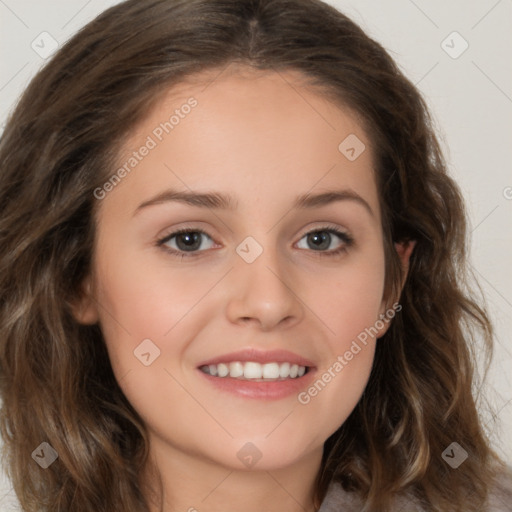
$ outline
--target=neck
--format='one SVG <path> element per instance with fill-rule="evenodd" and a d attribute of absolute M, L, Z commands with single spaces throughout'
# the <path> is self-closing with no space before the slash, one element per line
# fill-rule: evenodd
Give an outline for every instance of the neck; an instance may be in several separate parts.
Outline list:
<path fill-rule="evenodd" d="M 144 482 L 152 488 L 147 494 L 151 512 L 233 512 L 241 510 L 245 512 L 283 512 L 315 512 L 313 501 L 316 477 L 320 469 L 322 454 L 321 450 L 306 455 L 289 467 L 242 470 L 222 465 L 211 460 L 194 454 L 186 453 L 162 441 L 152 438 L 150 444 L 150 456 L 142 478 Z M 161 484 L 160 490 L 157 482 Z"/>

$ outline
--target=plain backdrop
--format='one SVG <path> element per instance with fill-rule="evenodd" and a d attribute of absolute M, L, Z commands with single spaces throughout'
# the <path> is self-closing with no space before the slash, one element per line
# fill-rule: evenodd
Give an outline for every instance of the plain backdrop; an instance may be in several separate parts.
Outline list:
<path fill-rule="evenodd" d="M 482 412 L 483 418 L 497 451 L 512 465 L 512 343 L 510 335 L 512 328 L 512 272 L 510 266 L 512 250 L 512 60 L 509 55 L 512 44 L 512 0 L 373 0 L 329 0 L 330 4 L 340 9 L 385 47 L 411 81 L 420 89 L 432 112 L 451 173 L 460 185 L 466 199 L 471 225 L 471 261 L 483 290 L 491 316 L 496 328 L 496 350 L 488 378 L 486 396 L 493 409 L 492 413 Z M 2 132 L 8 114 L 31 79 L 46 60 L 32 48 L 46 31 L 60 45 L 99 13 L 118 2 L 110 0 L 0 0 L 0 128 Z M 3 474 L 0 483 L 0 507 L 2 511 L 17 510 L 11 486 Z"/>

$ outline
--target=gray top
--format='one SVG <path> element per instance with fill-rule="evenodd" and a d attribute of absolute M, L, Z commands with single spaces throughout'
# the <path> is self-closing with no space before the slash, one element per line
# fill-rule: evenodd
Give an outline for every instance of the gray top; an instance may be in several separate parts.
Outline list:
<path fill-rule="evenodd" d="M 331 483 L 326 496 L 318 512 L 360 512 L 363 505 L 362 500 L 354 493 L 344 491 L 340 484 L 336 483 Z M 512 472 L 509 474 L 503 473 L 498 480 L 494 489 L 491 493 L 487 508 L 481 512 L 512 512 Z M 397 512 L 401 511 L 414 512 L 427 512 L 414 499 L 405 497 L 397 498 L 394 508 Z"/>

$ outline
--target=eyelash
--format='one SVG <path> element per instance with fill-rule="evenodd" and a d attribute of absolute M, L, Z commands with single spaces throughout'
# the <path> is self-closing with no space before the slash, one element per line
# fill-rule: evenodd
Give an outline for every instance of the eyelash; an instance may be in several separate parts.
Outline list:
<path fill-rule="evenodd" d="M 344 243 L 337 249 L 329 251 L 313 251 L 318 257 L 334 257 L 344 252 L 353 245 L 354 240 L 348 233 L 344 232 L 333 226 L 327 225 L 319 228 L 316 228 L 303 234 L 301 239 L 310 234 L 314 233 L 325 232 L 334 234 L 340 238 Z M 182 228 L 172 233 L 157 241 L 156 245 L 172 255 L 177 256 L 181 256 L 181 258 L 196 257 L 205 251 L 194 251 L 188 252 L 177 251 L 164 245 L 171 239 L 180 234 L 187 233 L 199 233 L 204 235 L 213 240 L 206 232 L 200 229 L 188 228 Z"/>

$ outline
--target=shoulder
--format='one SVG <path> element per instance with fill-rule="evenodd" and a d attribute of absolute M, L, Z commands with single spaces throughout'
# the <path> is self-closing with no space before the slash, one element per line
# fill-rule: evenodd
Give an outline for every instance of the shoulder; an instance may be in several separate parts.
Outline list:
<path fill-rule="evenodd" d="M 339 483 L 332 482 L 329 487 L 325 497 L 318 512 L 337 512 L 341 510 L 348 512 L 354 512 L 361 509 L 361 500 L 356 494 L 345 491 Z"/>
<path fill-rule="evenodd" d="M 364 505 L 360 497 L 355 493 L 345 491 L 339 483 L 332 482 L 318 512 L 338 512 L 342 510 L 345 512 L 359 512 Z M 494 485 L 491 489 L 489 495 L 488 504 L 484 512 L 512 512 L 512 468 L 508 467 L 499 473 Z M 410 497 L 399 497 L 396 502 L 396 511 L 405 510 L 409 512 L 428 512 L 426 509 L 421 507 L 417 501 Z"/>
<path fill-rule="evenodd" d="M 356 493 L 345 491 L 339 483 L 332 482 L 318 512 L 360 512 L 364 505 L 363 501 Z M 417 512 L 428 512 L 421 508 L 413 498 L 405 497 L 399 497 L 394 504 L 394 508 L 398 511 Z"/>
<path fill-rule="evenodd" d="M 507 466 L 504 470 L 500 471 L 493 487 L 490 492 L 487 512 L 512 512 L 512 468 Z"/>

